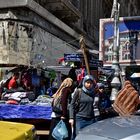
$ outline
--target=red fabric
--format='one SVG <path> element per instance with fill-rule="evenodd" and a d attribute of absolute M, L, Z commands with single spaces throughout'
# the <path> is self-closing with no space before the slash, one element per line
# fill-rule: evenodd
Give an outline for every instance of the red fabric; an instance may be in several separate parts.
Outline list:
<path fill-rule="evenodd" d="M 64 57 L 60 58 L 59 57 L 58 62 L 59 64 L 63 62 L 64 61 Z"/>
<path fill-rule="evenodd" d="M 27 87 L 31 87 L 32 83 L 32 79 L 30 74 L 26 73 L 24 73 L 22 77 L 22 81 L 23 85 L 25 85 Z"/>
<path fill-rule="evenodd" d="M 9 100 L 5 103 L 10 104 L 16 104 L 17 106 L 18 102 L 14 100 Z"/>
<path fill-rule="evenodd" d="M 85 74 L 85 68 L 80 68 L 82 69 L 80 74 L 77 75 L 77 80 L 80 84 L 80 81 L 84 78 Z"/>
<path fill-rule="evenodd" d="M 10 88 L 14 89 L 17 88 L 17 83 L 15 79 L 13 78 L 9 81 L 8 85 L 8 89 L 12 89 Z"/>

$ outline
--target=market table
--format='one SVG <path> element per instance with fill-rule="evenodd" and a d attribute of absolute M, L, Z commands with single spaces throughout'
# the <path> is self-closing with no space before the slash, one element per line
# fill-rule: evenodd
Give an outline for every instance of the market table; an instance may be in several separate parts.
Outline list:
<path fill-rule="evenodd" d="M 47 106 L 31 105 L 18 105 L 0 104 L 0 119 L 45 119 L 50 120 L 51 118 L 51 114 L 52 110 L 51 107 Z"/>
<path fill-rule="evenodd" d="M 52 108 L 49 106 L 32 105 L 18 105 L 4 104 L 0 104 L 0 119 L 3 120 L 15 122 L 20 122 L 29 124 L 33 124 L 35 127 L 37 131 L 36 131 L 38 136 L 41 137 L 42 135 L 42 137 L 46 136 L 45 139 L 49 133 L 49 129 L 50 125 L 51 117 Z"/>

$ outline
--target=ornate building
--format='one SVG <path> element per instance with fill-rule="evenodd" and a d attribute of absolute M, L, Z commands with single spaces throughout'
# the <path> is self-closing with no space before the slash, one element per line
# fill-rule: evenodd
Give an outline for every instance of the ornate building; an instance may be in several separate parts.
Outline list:
<path fill-rule="evenodd" d="M 119 40 L 120 38 L 119 45 L 119 49 L 118 47 L 119 55 L 119 63 L 121 67 L 122 71 L 126 72 L 127 75 L 130 76 L 135 72 L 139 71 L 140 61 L 140 54 L 139 56 L 140 48 L 139 50 L 140 42 L 140 27 L 139 29 L 140 21 L 140 16 L 139 18 L 140 12 L 139 8 L 140 2 L 137 0 L 124 2 L 124 1 L 120 0 L 119 2 L 120 4 L 120 12 L 119 16 L 125 18 L 120 18 L 119 23 Z M 113 21 L 109 16 L 108 18 L 100 19 L 100 52 L 99 59 L 104 61 L 104 65 L 107 66 L 112 66 L 113 56 L 113 46 L 114 32 L 114 28 Z M 106 13 L 106 15 L 109 15 L 109 13 Z"/>

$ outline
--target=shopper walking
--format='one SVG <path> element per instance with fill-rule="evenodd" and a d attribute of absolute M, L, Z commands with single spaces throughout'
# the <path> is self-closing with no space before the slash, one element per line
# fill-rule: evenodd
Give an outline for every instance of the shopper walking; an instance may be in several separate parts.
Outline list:
<path fill-rule="evenodd" d="M 95 88 L 96 84 L 95 83 L 95 79 L 90 75 L 86 75 L 83 80 L 82 85 L 82 87 L 78 89 L 77 90 L 74 95 L 71 102 L 70 109 L 70 118 L 69 122 L 73 127 L 75 123 L 76 136 L 80 130 L 85 127 L 95 122 L 94 111 L 94 105 L 93 107 L 94 102 L 95 92 Z"/>
<path fill-rule="evenodd" d="M 52 109 L 53 111 L 51 117 L 52 117 L 50 130 L 49 139 L 50 140 L 54 140 L 56 139 L 52 137 L 52 134 L 53 130 L 60 120 L 62 119 L 65 123 L 69 133 L 69 137 L 64 140 L 70 140 L 71 134 L 71 127 L 69 123 L 69 116 L 68 105 L 71 99 L 71 93 L 72 93 L 74 89 L 73 84 L 73 80 L 70 78 L 66 78 L 62 83 L 56 93 L 53 95 L 54 99 L 58 97 L 59 96 L 61 96 L 61 102 L 62 112 L 59 112 L 55 111 L 55 109 L 53 105 L 52 104 Z"/>

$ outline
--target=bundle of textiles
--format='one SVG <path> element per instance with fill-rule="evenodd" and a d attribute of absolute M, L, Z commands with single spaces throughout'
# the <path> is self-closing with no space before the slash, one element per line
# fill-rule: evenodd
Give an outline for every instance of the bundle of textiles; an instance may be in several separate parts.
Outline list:
<path fill-rule="evenodd" d="M 113 104 L 113 107 L 116 112 L 121 116 L 128 116 L 135 113 L 137 110 L 137 109 L 139 102 L 139 95 L 138 93 L 132 85 L 130 81 L 125 81 L 124 86 L 119 92 L 118 95 L 115 100 Z"/>

